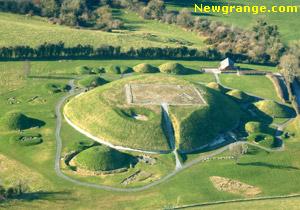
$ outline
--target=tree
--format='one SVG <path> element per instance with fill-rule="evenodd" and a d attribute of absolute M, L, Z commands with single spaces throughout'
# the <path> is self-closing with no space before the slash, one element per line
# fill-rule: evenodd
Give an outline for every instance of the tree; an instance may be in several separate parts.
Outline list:
<path fill-rule="evenodd" d="M 229 150 L 234 159 L 237 164 L 241 156 L 247 153 L 248 149 L 248 147 L 246 143 L 238 142 L 232 144 L 230 144 L 229 149 Z"/>
<path fill-rule="evenodd" d="M 59 13 L 60 5 L 59 6 L 59 1 L 57 0 L 40 0 L 40 4 L 41 8 L 42 16 L 51 17 L 58 17 Z"/>
<path fill-rule="evenodd" d="M 150 0 L 147 5 L 147 6 L 142 9 L 141 12 L 141 16 L 146 19 L 155 19 L 160 20 L 162 18 L 166 11 L 166 9 L 163 1 L 159 0 Z"/>
<path fill-rule="evenodd" d="M 288 53 L 281 57 L 279 67 L 280 65 L 281 71 L 287 83 L 291 84 L 297 75 L 299 75 L 299 60 L 295 55 L 291 53 Z"/>
<path fill-rule="evenodd" d="M 193 21 L 194 21 L 191 13 L 189 9 L 185 8 L 181 10 L 177 16 L 177 24 L 181 26 L 186 28 L 190 28 L 193 27 Z"/>

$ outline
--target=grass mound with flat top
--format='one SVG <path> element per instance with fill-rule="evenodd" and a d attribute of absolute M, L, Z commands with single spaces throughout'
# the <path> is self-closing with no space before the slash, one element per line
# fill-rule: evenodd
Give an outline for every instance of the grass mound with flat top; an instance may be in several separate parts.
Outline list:
<path fill-rule="evenodd" d="M 35 119 L 31 118 L 27 116 L 21 112 L 17 111 L 10 111 L 12 112 L 8 112 L 2 119 L 3 123 L 7 129 L 12 130 L 22 130 L 34 127 L 40 127 L 44 125 L 45 123 L 42 121 Z"/>
<path fill-rule="evenodd" d="M 146 63 L 141 63 L 143 64 L 139 64 L 133 67 L 133 70 L 138 73 L 155 73 L 159 72 L 159 69 L 151 65 Z"/>
<path fill-rule="evenodd" d="M 295 116 L 295 113 L 293 109 L 287 106 L 283 105 L 271 100 L 263 100 L 258 102 L 257 102 L 254 104 L 256 108 L 265 114 L 273 118 L 290 118 Z"/>
<path fill-rule="evenodd" d="M 227 131 L 232 128 L 238 123 L 240 112 L 239 108 L 229 97 L 202 85 L 192 83 L 174 76 L 158 74 L 160 75 L 141 75 L 118 80 L 96 88 L 70 100 L 64 107 L 64 115 L 74 124 L 85 131 L 112 144 L 135 149 L 170 152 L 171 151 L 170 144 L 161 107 L 161 103 L 168 103 L 170 115 L 175 132 L 176 144 L 179 150 L 188 152 L 210 143 L 221 133 Z M 134 87 L 133 91 L 128 87 Z"/>
<path fill-rule="evenodd" d="M 124 153 L 118 151 L 105 146 L 95 146 L 80 152 L 76 157 L 75 155 L 74 161 L 77 167 L 87 170 L 92 171 L 109 171 L 129 167 L 131 163 L 134 159 L 134 157 L 128 154 Z"/>
<path fill-rule="evenodd" d="M 243 92 L 244 91 L 233 89 L 235 90 L 231 90 L 226 93 L 227 94 L 232 97 L 232 98 L 238 102 L 245 103 L 250 102 L 254 99 L 252 97 Z"/>
<path fill-rule="evenodd" d="M 159 68 L 160 72 L 170 74 L 181 75 L 188 74 L 188 69 L 186 68 L 182 65 L 178 63 L 168 62 L 170 63 L 166 63 L 159 66 Z"/>

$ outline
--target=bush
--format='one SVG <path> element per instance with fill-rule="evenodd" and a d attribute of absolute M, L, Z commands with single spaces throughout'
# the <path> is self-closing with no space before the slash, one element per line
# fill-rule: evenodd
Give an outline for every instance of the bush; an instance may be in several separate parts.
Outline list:
<path fill-rule="evenodd" d="M 92 87 L 96 87 L 107 83 L 109 82 L 104 79 L 98 76 L 89 76 L 84 78 L 80 80 L 79 79 L 79 84 L 83 86 L 88 88 Z"/>
<path fill-rule="evenodd" d="M 124 153 L 118 151 L 105 146 L 95 146 L 80 152 L 77 156 L 76 155 L 74 160 L 77 166 L 84 169 L 94 171 L 106 171 L 115 170 L 117 169 L 129 167 L 129 166 L 134 159 L 134 157 L 128 154 Z"/>
<path fill-rule="evenodd" d="M 143 64 L 139 64 L 133 67 L 133 69 L 135 72 L 142 73 L 155 73 L 159 72 L 159 69 L 151 65 L 146 63 L 141 63 Z"/>
<path fill-rule="evenodd" d="M 183 75 L 188 73 L 188 70 L 182 65 L 178 63 L 166 63 L 164 64 L 163 64 L 159 66 L 160 72 L 164 73 L 180 75 Z"/>
<path fill-rule="evenodd" d="M 76 68 L 77 73 L 82 75 L 87 74 L 92 74 L 92 72 L 91 68 L 90 68 L 86 66 L 80 66 Z"/>
<path fill-rule="evenodd" d="M 10 140 L 11 143 L 16 143 L 23 146 L 31 146 L 39 144 L 43 142 L 42 135 L 38 133 L 27 132 L 19 135 L 12 136 Z"/>

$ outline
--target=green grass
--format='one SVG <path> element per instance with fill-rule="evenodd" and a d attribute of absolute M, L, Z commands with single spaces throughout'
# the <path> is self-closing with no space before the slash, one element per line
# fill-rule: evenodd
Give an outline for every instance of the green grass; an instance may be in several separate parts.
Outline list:
<path fill-rule="evenodd" d="M 299 33 L 294 33 L 294 29 L 300 27 L 299 18 L 299 12 L 297 13 L 267 13 L 263 14 L 255 15 L 244 13 L 233 13 L 226 15 L 221 14 L 217 13 L 211 13 L 210 16 L 204 16 L 207 18 L 214 20 L 221 21 L 230 25 L 231 25 L 248 29 L 252 27 L 252 26 L 258 18 L 265 18 L 268 23 L 277 25 L 282 38 L 285 42 L 289 42 L 293 40 L 299 40 L 300 38 Z M 204 1 L 202 5 L 253 5 L 257 6 L 262 5 L 269 7 L 275 5 L 279 6 L 286 5 L 297 5 L 299 9 L 299 2 L 295 1 L 288 1 L 280 0 L 276 1 L 268 0 L 264 1 L 254 0 L 249 0 L 241 2 L 237 0 L 231 0 L 227 1 L 221 0 L 222 1 L 214 2 Z M 194 4 L 201 4 L 197 1 L 179 0 L 169 0 L 168 7 L 172 9 L 178 10 L 184 7 L 188 8 L 192 11 L 194 11 Z M 198 12 L 196 15 L 202 16 Z"/>
<path fill-rule="evenodd" d="M 23 15 L 19 15 L 7 13 L 0 13 L 0 23 L 1 27 L 0 40 L 0 46 L 8 46 L 23 45 L 36 46 L 45 42 L 52 43 L 56 43 L 62 40 L 68 46 L 74 46 L 78 44 L 89 44 L 96 47 L 102 44 L 107 45 L 121 46 L 127 49 L 131 47 L 160 47 L 167 46 L 174 47 L 183 45 L 195 48 L 203 48 L 203 38 L 193 33 L 185 31 L 179 27 L 165 24 L 150 20 L 143 20 L 136 15 L 130 12 L 126 13 L 121 10 L 119 18 L 124 20 L 126 29 L 111 33 L 93 30 L 81 29 L 75 29 L 65 26 L 54 25 L 47 22 L 47 19 L 38 17 L 28 17 Z"/>
<path fill-rule="evenodd" d="M 95 146 L 84 150 L 77 155 L 75 157 L 74 161 L 77 167 L 88 170 L 93 171 L 108 171 L 117 169 L 121 168 L 125 168 L 129 167 L 131 161 L 132 161 L 133 157 L 129 155 L 110 148 L 105 146 Z"/>
<path fill-rule="evenodd" d="M 207 105 L 198 109 L 187 107 L 176 107 L 172 106 L 170 111 L 175 132 L 176 143 L 178 144 L 178 148 L 183 151 L 190 151 L 192 150 L 208 144 L 217 137 L 220 133 L 224 133 L 231 129 L 239 122 L 240 114 L 240 110 L 238 106 L 227 97 L 216 91 L 202 86 L 196 87 L 201 90 L 202 94 L 204 92 L 203 96 L 207 104 Z"/>
<path fill-rule="evenodd" d="M 243 76 L 231 75 L 221 74 L 220 77 L 221 83 L 225 86 L 243 91 L 247 93 L 254 94 L 254 95 L 268 99 L 271 99 L 276 101 L 280 101 L 280 99 L 277 95 L 276 92 L 272 83 L 267 77 L 263 76 Z"/>
<path fill-rule="evenodd" d="M 0 89 L 0 116 L 13 109 L 20 110 L 32 117 L 43 120 L 46 124 L 40 128 L 34 128 L 29 130 L 42 134 L 44 143 L 30 147 L 17 147 L 9 143 L 9 138 L 17 132 L 12 131 L 0 130 L 0 154 L 1 162 L 0 179 L 6 186 L 20 179 L 27 182 L 30 187 L 31 192 L 36 192 L 35 195 L 28 195 L 21 200 L 14 200 L 0 204 L 0 208 L 11 209 L 62 209 L 66 210 L 73 209 L 96 209 L 100 207 L 106 209 L 158 209 L 189 204 L 241 198 L 240 196 L 218 191 L 214 188 L 209 180 L 209 176 L 223 176 L 244 182 L 262 189 L 261 196 L 276 195 L 285 195 L 299 192 L 300 180 L 300 162 L 299 158 L 300 153 L 299 138 L 299 121 L 292 124 L 286 129 L 297 134 L 293 137 L 285 140 L 285 152 L 267 153 L 257 150 L 251 150 L 249 154 L 242 157 L 238 166 L 233 160 L 215 160 L 197 164 L 181 172 L 167 181 L 161 184 L 142 192 L 125 193 L 100 190 L 75 185 L 58 177 L 54 171 L 55 143 L 54 129 L 55 125 L 54 106 L 65 93 L 50 94 L 45 87 L 45 83 L 57 83 L 65 86 L 68 80 L 63 77 L 74 77 L 76 67 L 84 64 L 95 66 L 112 63 L 117 61 L 68 61 L 64 62 L 52 61 L 44 62 L 32 62 L 32 74 L 38 76 L 49 76 L 45 78 L 23 78 L 17 81 L 18 85 L 3 85 Z M 204 208 L 221 209 L 242 209 L 246 208 L 259 209 L 297 209 L 299 204 L 298 198 L 284 200 L 260 201 L 218 205 Z M 79 134 L 63 122 L 62 134 L 63 142 L 63 149 L 62 158 L 68 152 L 75 150 L 83 145 L 91 145 L 92 141 Z M 156 171 L 161 177 L 174 168 L 173 156 L 162 157 L 161 165 L 152 167 L 138 166 L 145 170 Z M 0 69 L 5 70 L 0 72 L 11 77 L 15 77 L 15 72 L 22 66 L 22 62 L 0 62 Z M 184 76 L 182 78 L 190 77 L 194 80 L 210 80 L 214 77 L 199 74 Z M 105 183 L 107 178 L 92 177 L 88 178 L 76 178 L 97 183 Z M 21 103 L 9 104 L 7 98 L 15 97 Z M 190 62 L 195 68 L 201 66 L 205 62 Z M 131 66 L 141 61 L 121 61 Z M 104 75 L 113 79 L 118 79 L 120 75 Z M 38 100 L 27 102 L 33 96 L 39 96 Z M 153 61 L 154 66 L 166 61 Z M 116 184 L 123 177 L 121 176 L 114 180 Z"/>
<path fill-rule="evenodd" d="M 273 118 L 291 118 L 296 115 L 293 109 L 287 106 L 282 105 L 270 100 L 261 100 L 263 101 L 256 102 L 254 105 L 258 110 L 269 116 Z"/>

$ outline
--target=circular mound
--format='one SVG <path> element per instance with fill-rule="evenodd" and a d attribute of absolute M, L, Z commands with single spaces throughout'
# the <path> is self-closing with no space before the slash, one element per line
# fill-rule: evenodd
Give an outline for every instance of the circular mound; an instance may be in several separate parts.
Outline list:
<path fill-rule="evenodd" d="M 139 64 L 133 67 L 133 69 L 135 72 L 142 73 L 155 73 L 159 72 L 159 69 L 149 64 L 143 63 L 141 64 Z"/>
<path fill-rule="evenodd" d="M 224 93 L 227 91 L 224 87 L 219 84 L 215 82 L 211 82 L 206 85 L 206 86 L 213 89 L 221 92 Z"/>
<path fill-rule="evenodd" d="M 19 144 L 23 146 L 31 146 L 39 144 L 43 142 L 42 135 L 38 133 L 27 132 L 19 135 L 12 136 L 10 140 L 11 143 L 15 143 Z"/>
<path fill-rule="evenodd" d="M 22 113 L 17 111 L 13 111 L 6 114 L 4 118 L 4 121 L 7 127 L 12 130 L 20 130 L 25 129 L 31 127 L 31 120 L 27 116 Z"/>
<path fill-rule="evenodd" d="M 94 89 L 70 100 L 64 107 L 64 114 L 67 119 L 73 126 L 85 131 L 97 138 L 116 146 L 121 146 L 129 148 L 151 151 L 162 151 L 167 152 L 171 151 L 168 133 L 165 116 L 162 112 L 162 103 L 169 103 L 169 116 L 175 131 L 176 147 L 183 152 L 189 152 L 212 142 L 221 133 L 226 132 L 235 127 L 239 120 L 240 112 L 239 106 L 227 96 L 202 85 L 193 83 L 173 76 L 158 74 L 160 75 L 142 75 L 130 77 L 115 81 Z"/>
<path fill-rule="evenodd" d="M 75 155 L 74 161 L 75 165 L 80 168 L 91 171 L 109 171 L 129 167 L 134 158 L 133 156 L 123 153 L 105 146 L 95 146 L 80 152 L 76 157 Z"/>
<path fill-rule="evenodd" d="M 77 73 L 82 75 L 87 74 L 91 74 L 92 72 L 91 68 L 90 68 L 87 66 L 80 66 L 76 68 Z"/>
<path fill-rule="evenodd" d="M 246 122 L 245 129 L 248 134 L 254 133 L 257 133 L 262 132 L 263 125 L 259 122 L 252 121 L 247 123 Z"/>
<path fill-rule="evenodd" d="M 96 87 L 107 83 L 109 82 L 104 79 L 98 76 L 89 76 L 84 78 L 80 80 L 79 79 L 79 84 L 85 87 Z"/>
<path fill-rule="evenodd" d="M 263 101 L 256 102 L 254 105 L 257 109 L 266 114 L 274 118 L 290 118 L 294 116 L 295 115 L 294 110 L 287 106 L 283 105 L 271 100 L 261 100 Z"/>
<path fill-rule="evenodd" d="M 245 93 L 243 91 L 234 89 L 235 90 L 231 90 L 226 93 L 227 94 L 230 96 L 234 97 L 232 98 L 239 102 L 246 103 L 251 101 L 251 97 Z"/>
<path fill-rule="evenodd" d="M 179 75 L 183 75 L 187 73 L 187 69 L 182 65 L 178 63 L 168 62 L 170 63 L 166 63 L 159 66 L 159 68 L 160 72 L 165 73 Z"/>

